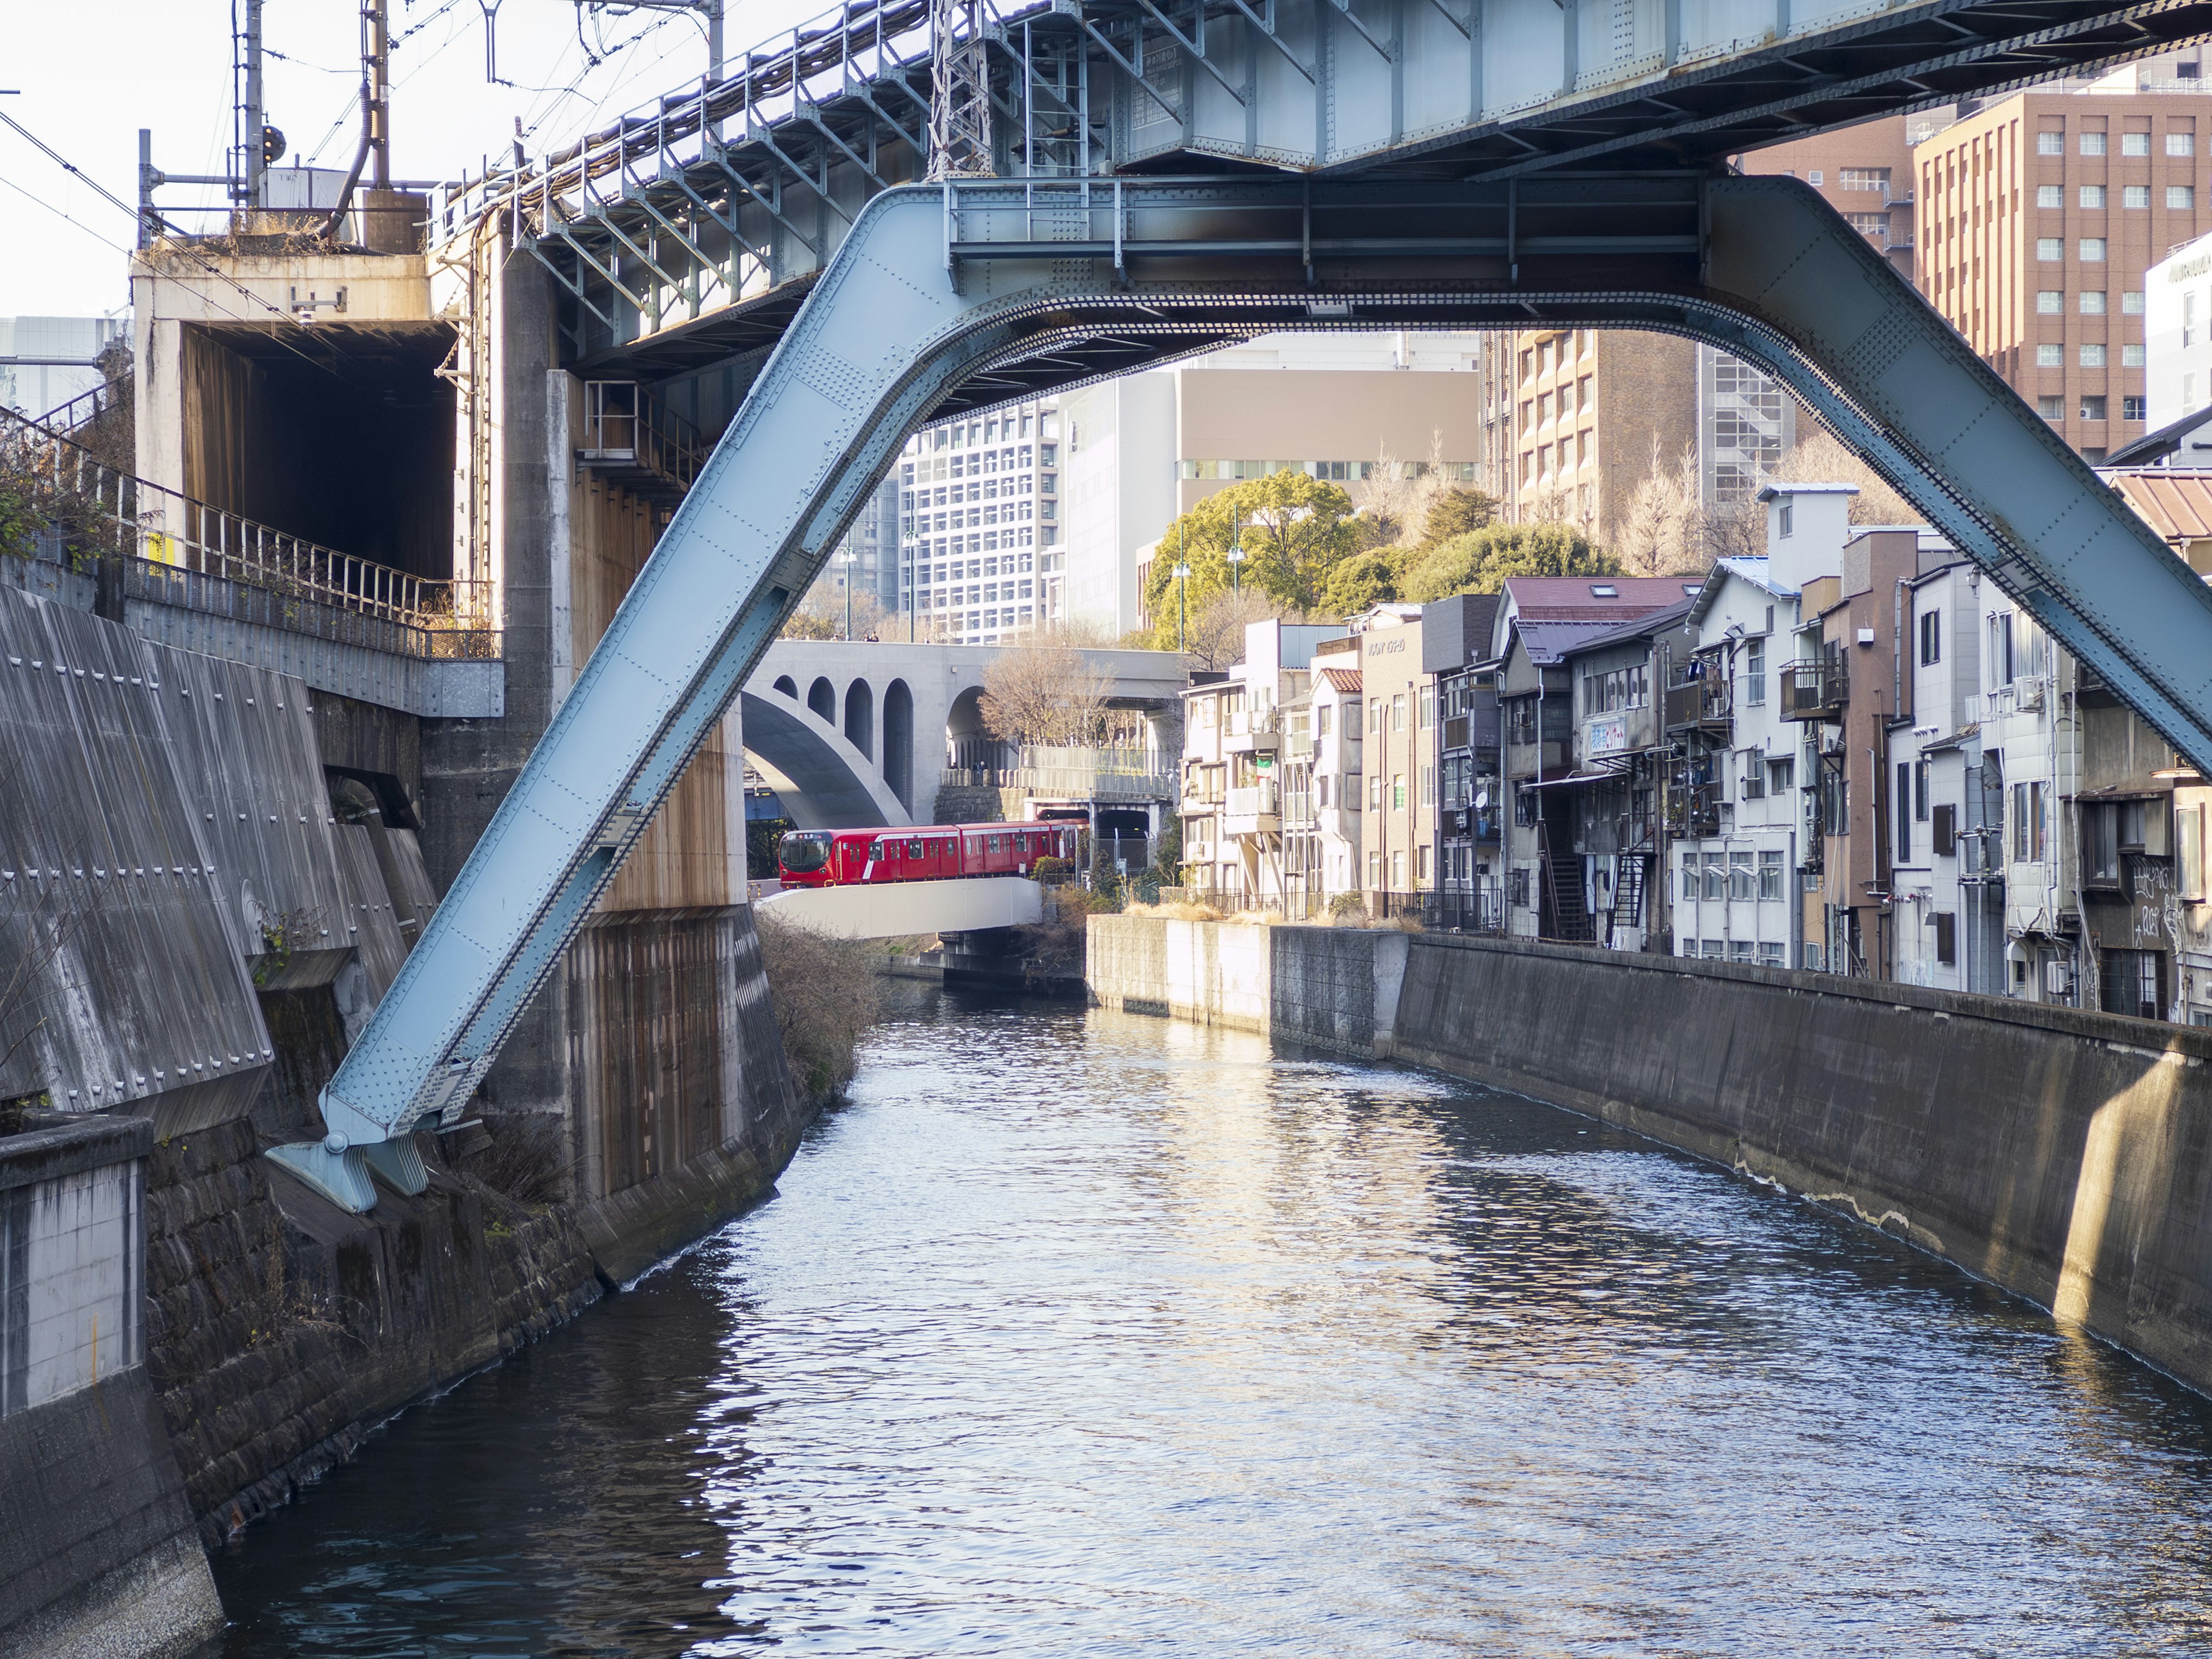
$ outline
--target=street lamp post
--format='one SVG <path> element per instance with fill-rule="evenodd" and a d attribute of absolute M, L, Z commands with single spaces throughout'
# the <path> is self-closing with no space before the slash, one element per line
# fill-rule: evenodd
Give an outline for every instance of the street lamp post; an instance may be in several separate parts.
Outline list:
<path fill-rule="evenodd" d="M 843 555 L 844 574 L 845 620 L 843 638 L 849 642 L 852 638 L 852 591 L 853 575 L 855 561 L 854 554 L 848 547 Z"/>
<path fill-rule="evenodd" d="M 1173 573 L 1178 582 L 1178 653 L 1187 651 L 1187 582 L 1191 572 L 1188 563 L 1179 561 L 1174 568 Z"/>
<path fill-rule="evenodd" d="M 1232 573 L 1232 592 L 1241 592 L 1241 565 L 1246 556 L 1241 544 L 1241 524 L 1225 556 Z"/>

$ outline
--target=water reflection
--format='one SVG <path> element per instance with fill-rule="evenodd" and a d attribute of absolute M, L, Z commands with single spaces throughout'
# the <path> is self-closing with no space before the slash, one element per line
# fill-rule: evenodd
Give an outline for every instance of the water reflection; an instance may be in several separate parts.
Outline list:
<path fill-rule="evenodd" d="M 858 1103 L 818 1126 L 779 1197 L 696 1255 L 512 1362 L 404 1418 L 308 1500 L 234 1547 L 219 1566 L 234 1656 L 854 1653 L 2081 1654 L 2197 1650 L 2212 1644 L 2212 1418 L 2179 1388 L 1899 1246 L 1566 1113 L 1421 1077 L 1272 1054 L 1256 1039 L 1108 1014 L 931 1001 L 876 1039 Z"/>

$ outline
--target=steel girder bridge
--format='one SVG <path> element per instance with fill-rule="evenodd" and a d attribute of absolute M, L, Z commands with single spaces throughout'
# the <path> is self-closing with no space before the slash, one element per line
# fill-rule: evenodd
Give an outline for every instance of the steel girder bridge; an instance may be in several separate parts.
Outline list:
<path fill-rule="evenodd" d="M 1276 330 L 1604 326 L 1656 329 L 1713 343 L 1779 377 L 1929 515 L 1929 520 L 2200 768 L 2212 768 L 2212 594 L 1828 206 L 1793 179 L 1726 177 L 1705 165 L 1711 150 L 1771 135 L 1782 108 L 1856 116 L 1926 99 L 1939 59 L 1999 85 L 2039 50 L 2138 52 L 2187 11 L 1923 6 L 1866 11 L 1785 49 L 1770 41 L 1716 58 L 1701 71 L 1612 66 L 1621 84 L 1581 94 L 1582 0 L 1486 0 L 1477 17 L 1427 0 L 1388 13 L 1317 0 L 1297 39 L 1287 0 L 1237 23 L 1246 88 L 1304 50 L 1304 69 L 1268 81 L 1314 124 L 1304 167 L 1206 178 L 1146 176 L 1133 163 L 1190 151 L 1105 150 L 1124 170 L 1109 177 L 1032 176 L 878 189 L 852 203 L 849 222 L 781 324 L 739 293 L 720 307 L 775 337 L 764 368 L 386 999 L 321 1098 L 328 1139 L 272 1152 L 349 1208 L 373 1206 L 372 1169 L 404 1191 L 424 1182 L 412 1129 L 473 1090 L 643 830 L 911 432 L 930 419 Z M 1431 17 L 1475 53 L 1486 87 L 1513 32 L 1551 41 L 1553 80 L 1523 77 L 1534 112 L 1524 123 L 1491 117 L 1419 138 L 1398 94 L 1413 82 L 1411 31 Z M 1219 100 L 1197 83 L 1235 80 L 1226 49 L 1202 54 L 1196 14 L 1151 25 L 1174 50 L 1132 57 L 1099 92 L 1122 123 L 1180 68 L 1183 133 Z M 631 289 L 639 304 L 600 313 L 605 349 L 647 352 L 720 325 L 714 314 L 675 319 Z M 539 218 L 524 179 L 484 207 L 550 264 L 583 239 Z M 1359 46 L 1388 67 L 1387 131 L 1355 139 L 1342 109 Z M 1844 74 L 1856 53 L 1920 40 L 1919 72 Z M 1626 32 L 1679 9 L 1626 0 L 1606 13 Z M 1062 0 L 1050 15 L 1114 42 L 1104 18 Z M 1602 156 L 1653 163 L 1675 153 L 1692 165 L 1595 169 Z M 2012 33 L 1977 48 L 1997 21 L 2049 36 L 2040 47 Z M 555 163 L 536 190 L 538 214 L 560 199 Z M 665 184 L 623 173 L 641 198 Z"/>
<path fill-rule="evenodd" d="M 1322 180 L 1497 181 L 1566 169 L 1696 170 L 1760 145 L 1902 110 L 1992 93 L 2161 51 L 2212 30 L 2212 0 L 1045 0 L 986 17 L 992 127 L 999 175 L 1041 179 L 1284 170 Z M 565 351 L 572 366 L 617 365 L 648 380 L 772 346 L 870 198 L 924 173 L 933 43 L 931 0 L 854 0 L 738 58 L 726 79 L 659 99 L 563 151 L 491 171 L 440 194 L 432 233 L 451 241 L 495 226 L 550 268 L 562 299 Z"/>

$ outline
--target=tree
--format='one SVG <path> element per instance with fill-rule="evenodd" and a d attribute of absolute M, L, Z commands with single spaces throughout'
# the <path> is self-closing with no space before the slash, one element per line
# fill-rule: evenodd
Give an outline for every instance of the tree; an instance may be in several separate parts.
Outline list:
<path fill-rule="evenodd" d="M 1850 502 L 1849 522 L 1858 524 L 1917 526 L 1925 523 L 1925 517 L 1828 428 L 1808 422 L 1812 428 L 1762 480 L 1768 483 L 1840 483 L 1857 485 L 1859 492 Z M 1764 552 L 1764 513 L 1760 518 L 1760 551 Z"/>
<path fill-rule="evenodd" d="M 1411 602 L 1424 603 L 1459 593 L 1498 592 L 1507 579 L 1522 576 L 1599 576 L 1620 574 L 1620 561 L 1591 544 L 1579 530 L 1564 522 L 1493 526 L 1452 539 L 1413 557 L 1401 582 L 1401 597 Z"/>
<path fill-rule="evenodd" d="M 1418 548 L 1424 550 L 1455 538 L 1487 527 L 1494 520 L 1496 499 L 1479 489 L 1452 487 L 1440 490 L 1429 505 Z"/>
<path fill-rule="evenodd" d="M 1271 620 L 1301 621 L 1306 613 L 1285 605 L 1260 589 L 1249 587 L 1218 593 L 1189 619 L 1186 651 L 1194 667 L 1220 671 L 1244 659 L 1245 629 L 1249 623 Z M 1174 623 L 1170 620 L 1164 648 L 1172 647 Z"/>
<path fill-rule="evenodd" d="M 984 671 L 980 712 L 988 730 L 1002 741 L 1019 745 L 1087 747 L 1099 743 L 1109 690 L 1106 681 L 1091 668 L 1079 649 L 1066 640 L 1048 635 L 1003 648 Z"/>
<path fill-rule="evenodd" d="M 1672 469 L 1665 465 L 1656 434 L 1652 437 L 1650 466 L 1619 521 L 1613 538 L 1615 550 L 1627 570 L 1647 575 L 1703 572 L 1711 562 L 1700 471 L 1695 447 L 1686 444 Z"/>
<path fill-rule="evenodd" d="M 1256 590 L 1287 609 L 1309 610 L 1328 571 L 1352 549 L 1352 500 L 1344 489 L 1287 469 L 1218 491 L 1169 525 L 1158 540 L 1146 591 L 1146 613 L 1154 618 L 1154 643 L 1160 648 L 1175 649 L 1178 611 L 1175 565 L 1187 562 L 1192 572 L 1184 597 L 1193 617 L 1207 609 L 1218 593 L 1235 589 Z M 1245 558 L 1236 577 L 1226 556 L 1233 540 L 1242 545 Z"/>
<path fill-rule="evenodd" d="M 1353 554 L 1336 565 L 1323 585 L 1319 608 L 1322 614 L 1341 619 L 1356 616 L 1376 604 L 1395 601 L 1400 596 L 1401 574 L 1398 550 L 1376 549 Z"/>
<path fill-rule="evenodd" d="M 837 574 L 852 575 L 848 572 L 826 573 L 806 592 L 799 608 L 785 622 L 781 637 L 807 640 L 828 640 L 847 638 L 847 604 L 842 590 L 837 586 Z M 851 637 L 857 640 L 876 637 L 885 627 L 889 615 L 875 592 L 855 588 L 850 604 Z"/>

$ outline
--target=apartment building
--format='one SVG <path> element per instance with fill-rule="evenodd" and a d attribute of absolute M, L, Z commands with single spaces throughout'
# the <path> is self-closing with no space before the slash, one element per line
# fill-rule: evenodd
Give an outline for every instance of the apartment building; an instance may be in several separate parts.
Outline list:
<path fill-rule="evenodd" d="M 1916 578 L 1905 591 L 1910 625 L 1902 645 L 1906 711 L 1893 726 L 1888 755 L 1893 769 L 1893 902 L 1897 916 L 1892 971 L 1900 982 L 2000 995 L 2006 993 L 2002 754 L 1986 748 L 1981 720 L 1981 648 L 1989 601 L 1995 596 L 1978 567 L 1955 558 Z"/>
<path fill-rule="evenodd" d="M 2212 405 L 2212 235 L 2205 235 L 2184 245 L 2150 266 L 2145 283 L 2146 392 L 2148 427 L 2154 432 Z M 2199 432 L 2194 451 L 2212 447 Z M 2201 462 L 2202 455 L 2191 453 L 2191 465 Z"/>
<path fill-rule="evenodd" d="M 1655 467 L 1672 474 L 1686 452 L 1692 453 L 1700 501 L 1709 508 L 1726 508 L 1744 501 L 1796 441 L 1796 404 L 1778 381 L 1723 351 L 1666 336 L 1619 331 L 1529 331 L 1513 337 L 1510 356 L 1492 356 L 1498 371 L 1487 376 L 1482 455 L 1504 457 L 1502 500 L 1511 519 L 1568 520 L 1602 544 L 1615 541 L 1639 487 Z"/>
<path fill-rule="evenodd" d="M 1698 587 L 1689 596 L 1581 641 L 1565 653 L 1575 714 L 1570 769 L 1560 778 L 1532 786 L 1544 794 L 1540 823 L 1547 892 L 1559 938 L 1584 939 L 1614 949 L 1643 950 L 1666 938 L 1671 926 L 1656 862 L 1664 852 L 1668 801 L 1680 786 L 1661 689 L 1677 678 L 1694 641 L 1687 622 Z"/>
<path fill-rule="evenodd" d="M 1571 791 L 1597 779 L 1578 774 L 1577 733 L 1578 716 L 1573 652 L 1635 621 L 1693 599 L 1702 585 L 1697 579 L 1625 578 L 1516 578 L 1507 580 L 1495 611 L 1488 678 L 1498 707 L 1500 782 L 1511 811 L 1500 825 L 1504 927 L 1518 936 L 1593 938 L 1592 867 L 1583 864 L 1577 812 Z M 1635 684 L 1623 665 L 1617 709 L 1597 708 L 1597 714 L 1634 712 L 1638 697 L 1648 708 L 1650 685 Z"/>
<path fill-rule="evenodd" d="M 1304 866 L 1308 872 L 1308 915 L 1320 914 L 1341 896 L 1362 891 L 1364 782 L 1364 702 L 1358 638 L 1349 635 L 1318 643 L 1311 662 L 1309 701 L 1310 743 L 1309 816 L 1303 826 L 1310 840 Z"/>
<path fill-rule="evenodd" d="M 1688 612 L 1695 642 L 1666 691 L 1666 727 L 1679 756 L 1668 796 L 1668 832 L 1673 839 L 1672 936 L 1675 954 L 1776 967 L 1808 967 L 1802 891 L 1812 859 L 1806 785 L 1817 776 L 1820 753 L 1804 742 L 1805 726 L 1791 720 L 1783 680 L 1797 658 L 1803 583 L 1839 568 L 1854 486 L 1816 483 L 1765 487 L 1759 494 L 1767 508 L 1767 557 L 1721 561 Z"/>
<path fill-rule="evenodd" d="M 1434 878 L 1437 763 L 1435 690 L 1423 663 L 1421 606 L 1381 605 L 1352 622 L 1364 707 L 1363 755 L 1366 801 L 1360 831 L 1364 866 L 1364 886 L 1372 910 L 1390 906 L 1393 897 L 1427 891 Z"/>
<path fill-rule="evenodd" d="M 1559 519 L 1574 523 L 1599 542 L 1612 542 L 1638 485 L 1654 467 L 1671 468 L 1698 441 L 1697 346 L 1673 337 L 1629 331 L 1582 330 L 1525 331 L 1516 336 L 1510 371 L 1514 407 L 1510 474 L 1514 516 L 1524 520 Z"/>
<path fill-rule="evenodd" d="M 1914 150 L 1916 225 L 1922 291 L 1985 361 L 2093 464 L 2144 433 L 2148 416 L 2146 297 L 2150 267 L 2212 226 L 2207 198 L 2212 109 L 2195 78 L 2157 82 L 2134 71 L 2091 85 L 2035 89 L 1991 103 L 1945 128 Z"/>
<path fill-rule="evenodd" d="M 1749 176 L 1792 176 L 1815 189 L 1886 257 L 1905 281 L 1914 281 L 1916 235 L 1913 147 L 1930 139 L 1954 118 L 1948 111 L 1887 117 L 1771 146 L 1733 158 L 1739 171 Z"/>
<path fill-rule="evenodd" d="M 1310 804 L 1317 776 L 1333 783 L 1333 751 L 1316 769 L 1310 744 L 1313 663 L 1316 651 L 1344 633 L 1339 627 L 1265 621 L 1247 625 L 1244 659 L 1227 671 L 1194 672 L 1185 693 L 1181 795 L 1184 885 L 1221 902 L 1280 905 L 1287 896 L 1310 893 L 1312 869 L 1325 857 Z M 1334 693 L 1323 703 L 1334 710 Z"/>
<path fill-rule="evenodd" d="M 1492 642 L 1500 599 L 1496 595 L 1460 595 L 1425 605 L 1423 611 L 1423 666 L 1435 682 L 1437 714 L 1437 879 L 1440 922 L 1444 926 L 1492 930 L 1504 927 L 1504 895 L 1500 732 Z"/>
<path fill-rule="evenodd" d="M 908 440 L 892 476 L 897 489 L 897 625 L 921 637 L 963 643 L 992 643 L 1058 618 L 1061 557 L 1060 414 L 1057 399 L 1045 399 L 925 428 Z"/>

